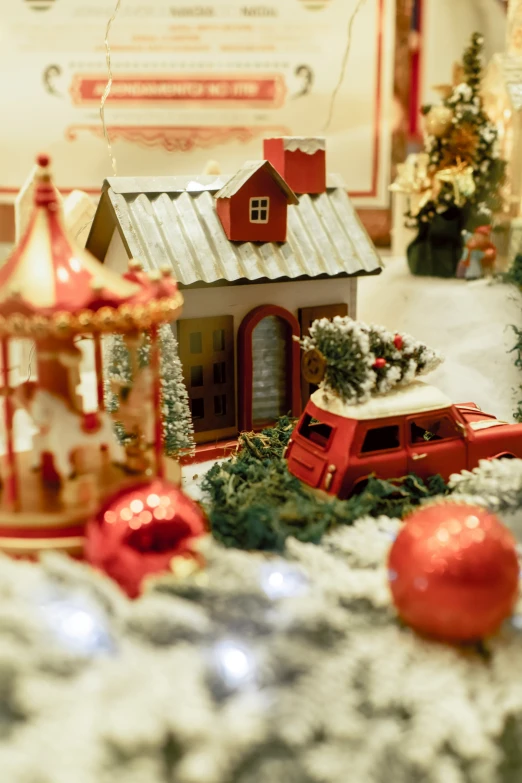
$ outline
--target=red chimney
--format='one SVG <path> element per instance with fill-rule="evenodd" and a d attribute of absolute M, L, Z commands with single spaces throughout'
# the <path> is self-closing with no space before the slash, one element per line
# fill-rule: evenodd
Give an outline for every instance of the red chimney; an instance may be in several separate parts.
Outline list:
<path fill-rule="evenodd" d="M 264 140 L 264 156 L 274 167 L 284 179 L 292 190 L 298 194 L 316 194 L 326 192 L 326 174 L 325 139 L 316 137 L 279 137 Z"/>

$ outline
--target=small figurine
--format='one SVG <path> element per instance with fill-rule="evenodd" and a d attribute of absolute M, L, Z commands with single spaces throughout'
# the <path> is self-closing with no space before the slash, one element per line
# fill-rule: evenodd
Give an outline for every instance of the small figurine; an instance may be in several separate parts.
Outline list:
<path fill-rule="evenodd" d="M 467 232 L 463 254 L 457 269 L 457 277 L 463 279 L 472 280 L 487 276 L 492 274 L 496 258 L 496 249 L 494 245 L 491 241 L 491 225 L 481 225 L 476 228 L 473 233 Z"/>
<path fill-rule="evenodd" d="M 72 459 L 75 451 L 81 448 L 103 448 L 107 450 L 112 461 L 121 465 L 125 464 L 125 451 L 118 443 L 114 436 L 112 420 L 109 414 L 101 411 L 85 415 L 73 410 L 65 397 L 42 388 L 33 382 L 26 382 L 16 387 L 13 396 L 14 407 L 26 410 L 37 430 L 33 438 L 33 469 L 42 468 L 44 479 L 47 475 L 52 484 L 55 477 L 62 481 L 70 478 L 74 471 Z M 53 469 L 48 468 L 49 463 L 44 460 L 46 454 L 52 455 Z"/>

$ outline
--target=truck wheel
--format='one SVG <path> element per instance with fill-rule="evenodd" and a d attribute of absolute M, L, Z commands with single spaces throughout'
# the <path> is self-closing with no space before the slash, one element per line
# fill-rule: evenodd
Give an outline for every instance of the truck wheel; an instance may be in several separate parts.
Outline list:
<path fill-rule="evenodd" d="M 356 483 L 349 494 L 349 498 L 350 497 L 362 494 L 366 489 L 368 485 L 368 479 L 363 479 Z"/>

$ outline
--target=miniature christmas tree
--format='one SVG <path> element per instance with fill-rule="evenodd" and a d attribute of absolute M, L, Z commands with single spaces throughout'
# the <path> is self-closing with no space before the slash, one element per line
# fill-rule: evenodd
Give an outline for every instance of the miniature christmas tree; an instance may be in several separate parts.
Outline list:
<path fill-rule="evenodd" d="M 498 130 L 485 113 L 481 94 L 483 37 L 475 32 L 463 57 L 463 81 L 455 86 L 441 107 L 426 106 L 422 109 L 427 118 L 426 150 L 429 155 L 429 166 L 435 176 L 433 191 L 429 200 L 424 204 L 415 217 L 417 223 L 426 221 L 454 207 L 463 211 L 465 227 L 470 231 L 478 225 L 490 224 L 493 214 L 503 207 L 500 189 L 505 173 L 505 162 L 498 156 Z M 442 122 L 442 112 L 446 118 L 446 122 Z"/>
<path fill-rule="evenodd" d="M 336 395 L 349 404 L 365 402 L 374 394 L 384 394 L 397 385 L 406 385 L 420 375 L 430 372 L 441 363 L 442 357 L 435 351 L 405 334 L 392 333 L 380 326 L 370 326 L 346 317 L 336 316 L 333 320 L 319 319 L 312 324 L 309 335 L 299 341 L 305 352 L 305 373 L 307 363 L 316 361 L 323 365 L 322 388 Z"/>
<path fill-rule="evenodd" d="M 160 328 L 161 373 L 163 401 L 164 447 L 167 456 L 177 456 L 191 451 L 194 447 L 194 436 L 187 391 L 184 384 L 181 364 L 178 355 L 177 343 L 170 326 L 166 325 Z M 107 372 L 105 383 L 106 404 L 109 411 L 114 412 L 118 410 L 118 398 L 111 388 L 112 381 L 132 385 L 131 355 L 121 335 L 116 335 L 111 338 L 107 348 Z M 141 370 L 149 365 L 151 341 L 149 336 L 145 335 L 144 341 L 138 349 L 138 365 Z M 129 435 L 121 422 L 116 422 L 115 426 L 118 437 L 123 444 L 129 441 Z"/>
<path fill-rule="evenodd" d="M 397 181 L 392 188 L 411 193 L 412 201 L 405 220 L 409 228 L 418 228 L 418 236 L 408 248 L 408 263 L 413 274 L 454 277 L 463 249 L 462 230 L 473 231 L 476 227 L 491 224 L 493 217 L 503 207 L 502 188 L 505 177 L 506 162 L 499 158 L 497 129 L 485 112 L 481 94 L 483 37 L 476 32 L 464 54 L 457 83 L 448 89 L 441 105 L 422 107 L 425 118 L 425 147 L 426 165 L 422 183 L 415 173 L 410 182 Z"/>

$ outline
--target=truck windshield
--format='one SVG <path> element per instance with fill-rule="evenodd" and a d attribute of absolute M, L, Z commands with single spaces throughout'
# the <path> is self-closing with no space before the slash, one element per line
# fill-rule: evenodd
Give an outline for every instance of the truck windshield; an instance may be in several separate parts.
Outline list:
<path fill-rule="evenodd" d="M 299 434 L 314 444 L 323 449 L 327 448 L 333 429 L 331 426 L 320 421 L 309 415 L 305 415 L 301 423 L 299 430 Z"/>

